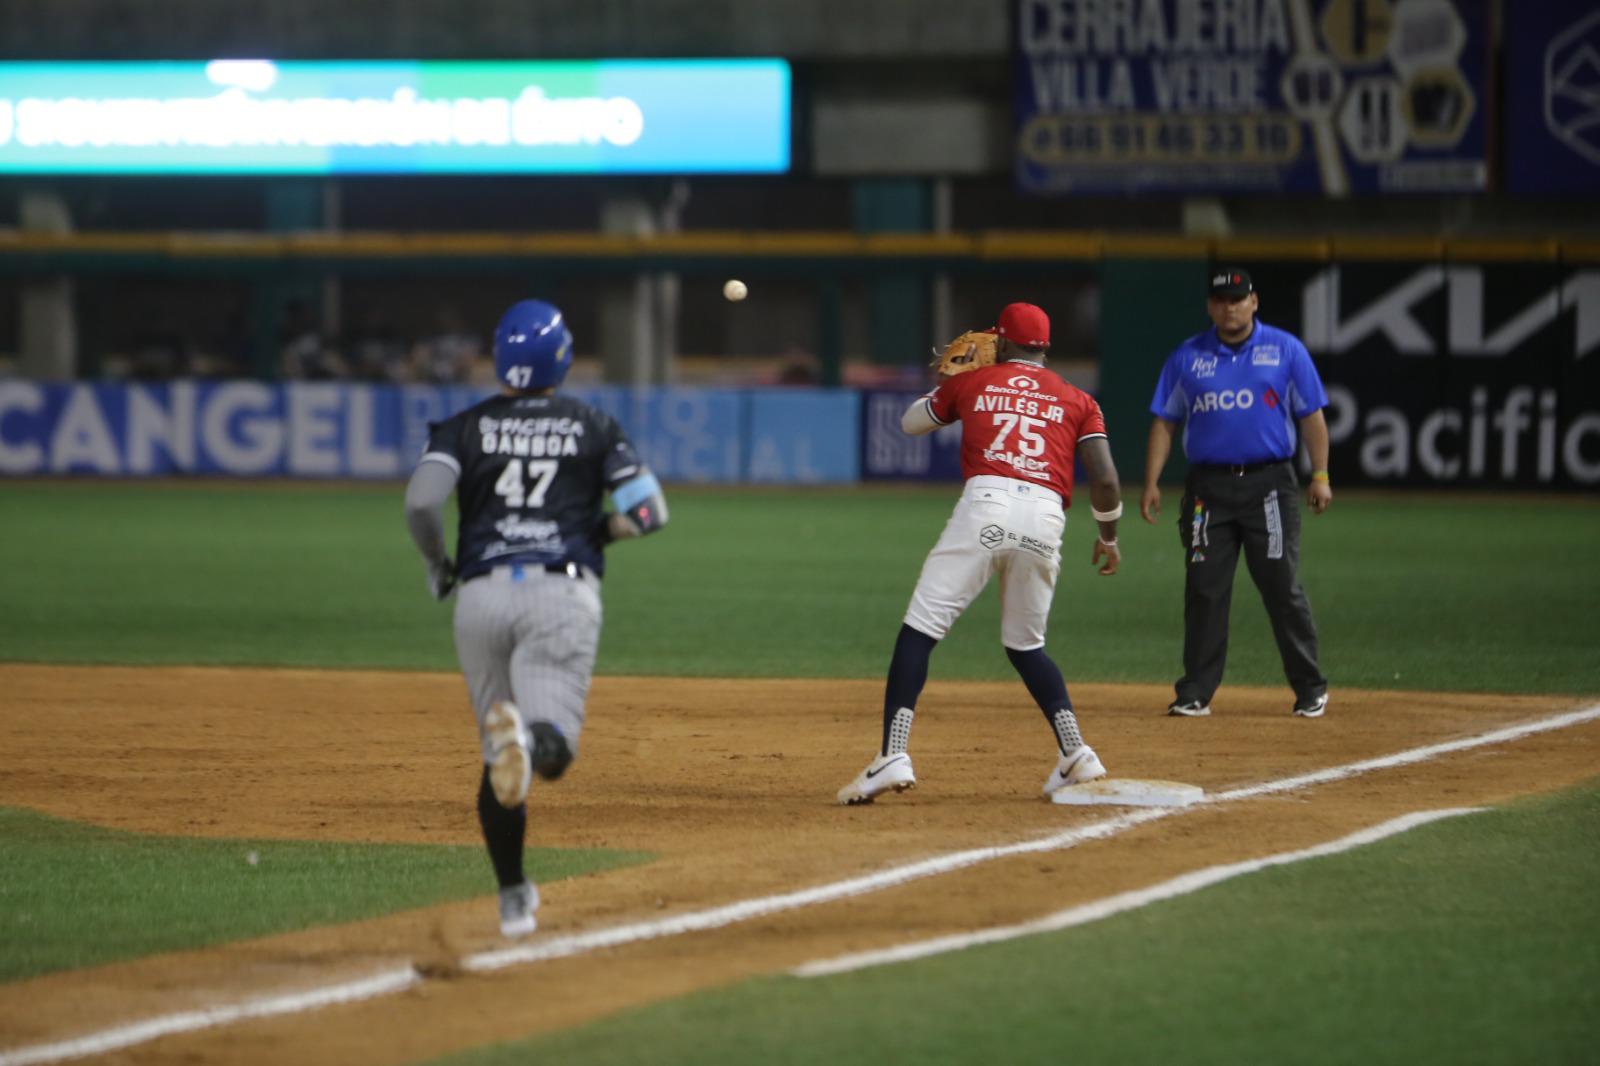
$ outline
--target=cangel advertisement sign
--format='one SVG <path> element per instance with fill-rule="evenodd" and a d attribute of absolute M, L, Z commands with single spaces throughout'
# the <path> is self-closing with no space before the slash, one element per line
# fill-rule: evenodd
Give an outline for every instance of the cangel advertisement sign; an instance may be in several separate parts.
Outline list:
<path fill-rule="evenodd" d="M 1342 483 L 1488 487 L 1504 489 L 1600 489 L 1600 267 L 1536 263 L 1300 263 L 1262 264 L 1252 270 L 1261 298 L 1261 320 L 1290 330 L 1303 338 L 1323 377 L 1330 401 L 1327 413 L 1335 478 Z"/>
<path fill-rule="evenodd" d="M 1236 190 L 1284 190 L 1342 196 L 1354 193 L 1482 190 L 1486 185 L 1487 0 L 1014 0 L 1015 164 L 1020 188 L 1039 193 Z"/>
<path fill-rule="evenodd" d="M 783 59 L 521 62 L 276 62 L 265 60 L 218 60 L 210 62 L 0 62 L 0 173 L 604 173 L 783 172 L 790 166 L 790 72 Z"/>

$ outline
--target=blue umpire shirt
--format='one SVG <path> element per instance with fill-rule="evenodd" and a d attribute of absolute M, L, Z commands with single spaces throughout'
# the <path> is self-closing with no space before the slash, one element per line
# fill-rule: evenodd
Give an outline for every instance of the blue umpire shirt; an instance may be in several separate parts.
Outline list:
<path fill-rule="evenodd" d="M 1190 463 L 1249 464 L 1290 459 L 1295 451 L 1295 421 L 1328 405 L 1324 387 L 1305 347 L 1294 335 L 1256 320 L 1251 335 L 1235 347 L 1222 342 L 1215 328 L 1187 339 L 1166 360 L 1151 403 L 1151 413 L 1170 422 L 1184 422 L 1183 447 Z"/>

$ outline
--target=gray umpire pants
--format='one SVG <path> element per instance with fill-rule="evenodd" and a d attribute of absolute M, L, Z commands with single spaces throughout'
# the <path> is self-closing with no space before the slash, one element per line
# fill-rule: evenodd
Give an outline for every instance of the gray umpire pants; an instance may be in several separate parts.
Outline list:
<path fill-rule="evenodd" d="M 1178 523 L 1186 564 L 1184 674 L 1174 685 L 1178 702 L 1197 700 L 1208 705 L 1223 677 L 1227 651 L 1231 597 L 1240 548 L 1266 608 L 1287 679 L 1298 700 L 1325 693 L 1328 683 L 1318 667 L 1318 641 L 1309 601 L 1297 577 L 1300 529 L 1299 487 L 1291 465 L 1283 461 L 1239 474 L 1227 468 L 1193 466 L 1188 475 Z"/>
<path fill-rule="evenodd" d="M 560 731 L 576 755 L 603 620 L 598 578 L 584 570 L 574 577 L 564 572 L 551 573 L 539 566 L 502 566 L 459 586 L 453 624 L 456 648 L 478 723 L 485 763 L 492 754 L 483 733 L 484 717 L 496 702 L 512 700 L 525 723 L 548 721 Z"/>

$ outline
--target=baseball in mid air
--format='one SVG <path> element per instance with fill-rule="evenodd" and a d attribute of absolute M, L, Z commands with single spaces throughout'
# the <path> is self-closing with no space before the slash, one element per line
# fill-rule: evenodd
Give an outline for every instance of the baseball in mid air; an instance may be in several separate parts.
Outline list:
<path fill-rule="evenodd" d="M 745 283 L 737 279 L 730 279 L 723 285 L 723 293 L 726 299 L 732 302 L 742 301 L 748 295 L 748 289 Z"/>

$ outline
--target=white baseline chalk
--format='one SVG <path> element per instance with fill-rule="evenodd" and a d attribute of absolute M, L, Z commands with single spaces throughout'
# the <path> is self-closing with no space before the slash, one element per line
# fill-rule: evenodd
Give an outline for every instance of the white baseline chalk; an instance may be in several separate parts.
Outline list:
<path fill-rule="evenodd" d="M 1413 813 L 1355 833 L 1335 841 L 1300 850 L 1194 871 L 1162 883 L 1083 904 L 1031 922 L 942 937 L 807 963 L 791 971 L 795 977 L 819 977 L 896 963 L 1083 925 L 1157 902 L 1182 896 L 1236 877 L 1264 869 L 1351 850 L 1438 820 L 1474 813 L 1483 808 L 1463 808 Z"/>

